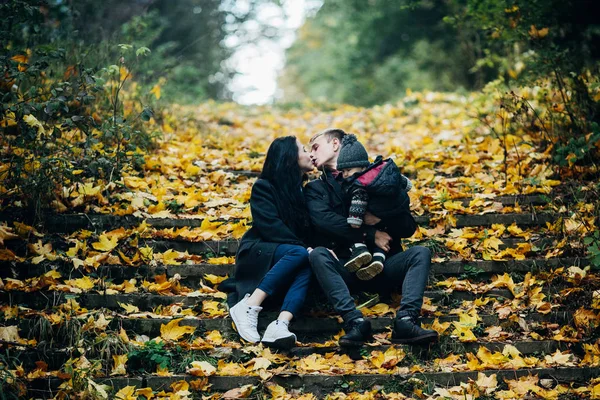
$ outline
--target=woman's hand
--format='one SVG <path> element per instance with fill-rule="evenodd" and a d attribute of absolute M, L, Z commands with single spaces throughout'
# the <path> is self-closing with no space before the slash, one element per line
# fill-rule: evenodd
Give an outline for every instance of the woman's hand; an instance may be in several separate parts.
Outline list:
<path fill-rule="evenodd" d="M 363 218 L 364 223 L 368 225 L 374 225 L 380 222 L 382 220 L 371 213 L 370 212 L 366 212 Z"/>
<path fill-rule="evenodd" d="M 388 252 L 390 251 L 390 243 L 392 239 L 390 235 L 388 233 L 381 231 L 377 230 L 375 233 L 375 245 L 385 251 Z"/>
<path fill-rule="evenodd" d="M 314 249 L 311 247 L 307 247 L 307 251 L 309 255 Z"/>

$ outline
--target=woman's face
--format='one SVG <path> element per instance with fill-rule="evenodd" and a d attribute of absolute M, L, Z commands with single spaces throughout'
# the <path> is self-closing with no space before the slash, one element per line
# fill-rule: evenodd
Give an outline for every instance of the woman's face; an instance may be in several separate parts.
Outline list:
<path fill-rule="evenodd" d="M 298 162 L 300 169 L 304 172 L 309 172 L 313 170 L 314 168 L 310 155 L 303 146 L 298 139 L 296 141 L 298 149 Z"/>

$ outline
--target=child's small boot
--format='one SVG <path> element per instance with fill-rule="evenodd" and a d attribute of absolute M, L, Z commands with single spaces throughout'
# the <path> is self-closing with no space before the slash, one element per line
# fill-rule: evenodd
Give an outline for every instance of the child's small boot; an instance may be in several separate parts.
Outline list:
<path fill-rule="evenodd" d="M 372 260 L 372 256 L 368 249 L 366 245 L 361 243 L 355 243 L 351 248 L 351 253 L 350 260 L 344 265 L 346 269 L 350 272 L 354 273 L 362 267 L 367 264 Z"/>
<path fill-rule="evenodd" d="M 368 265 L 361 268 L 356 272 L 357 277 L 362 280 L 370 280 L 383 271 L 385 259 L 385 255 L 381 253 L 374 253 L 372 257 L 372 261 Z"/>

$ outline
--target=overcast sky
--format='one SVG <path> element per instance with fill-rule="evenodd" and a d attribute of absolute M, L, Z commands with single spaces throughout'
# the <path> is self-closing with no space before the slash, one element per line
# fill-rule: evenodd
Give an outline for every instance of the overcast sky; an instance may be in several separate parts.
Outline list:
<path fill-rule="evenodd" d="M 321 0 L 285 0 L 283 4 L 284 13 L 278 6 L 269 5 L 262 7 L 258 14 L 258 19 L 267 22 L 281 30 L 282 34 L 278 39 L 270 40 L 262 39 L 240 48 L 229 61 L 233 67 L 239 74 L 229 86 L 235 101 L 242 104 L 263 104 L 271 102 L 277 94 L 277 78 L 284 65 L 285 59 L 285 51 L 294 41 L 297 28 L 301 26 L 305 18 L 307 11 L 313 12 L 321 5 Z M 236 45 L 233 39 L 229 45 Z"/>

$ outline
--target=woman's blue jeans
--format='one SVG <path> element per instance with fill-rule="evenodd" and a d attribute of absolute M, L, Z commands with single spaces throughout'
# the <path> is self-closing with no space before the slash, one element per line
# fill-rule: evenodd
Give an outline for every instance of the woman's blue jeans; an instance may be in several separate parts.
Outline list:
<path fill-rule="evenodd" d="M 288 288 L 280 311 L 289 311 L 292 315 L 297 316 L 301 309 L 306 297 L 312 273 L 308 256 L 308 251 L 302 246 L 286 244 L 281 244 L 276 249 L 274 256 L 274 264 L 257 287 L 270 296 L 283 289 Z"/>

